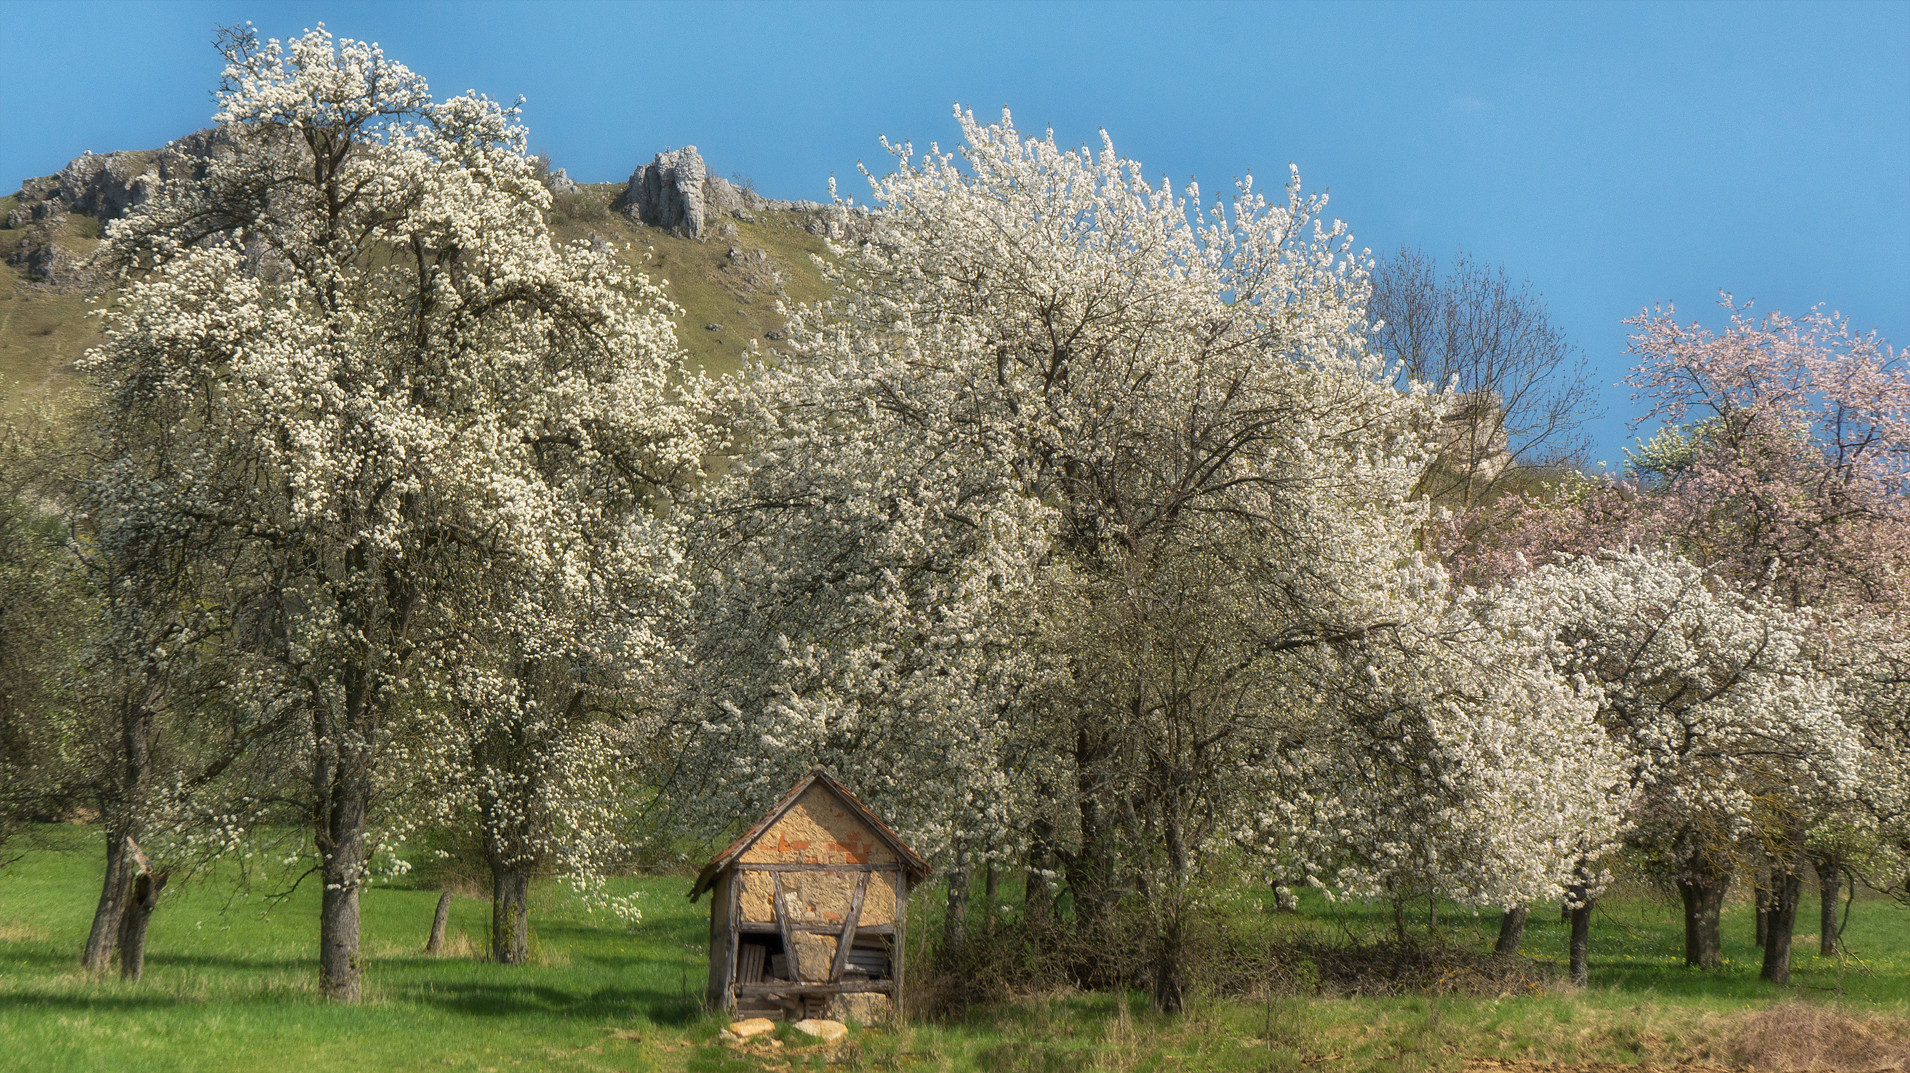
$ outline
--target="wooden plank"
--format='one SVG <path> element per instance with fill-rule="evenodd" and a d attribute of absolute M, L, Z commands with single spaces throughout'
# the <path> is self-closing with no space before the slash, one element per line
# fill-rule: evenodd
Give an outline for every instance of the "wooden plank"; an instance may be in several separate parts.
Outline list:
<path fill-rule="evenodd" d="M 841 925 L 792 923 L 788 926 L 791 932 L 835 935 L 840 933 Z M 746 922 L 739 925 L 741 931 L 746 934 L 780 934 L 782 929 L 778 924 L 766 922 Z M 857 925 L 857 935 L 892 935 L 896 926 L 892 924 Z"/>
<path fill-rule="evenodd" d="M 739 995 L 885 993 L 892 993 L 896 983 L 893 979 L 849 982 L 807 982 L 773 981 L 756 984 L 738 984 L 736 990 Z"/>
<path fill-rule="evenodd" d="M 728 910 L 726 963 L 722 1005 L 725 1010 L 733 1010 L 735 1006 L 733 987 L 736 976 L 736 960 L 739 953 L 740 941 L 739 925 L 741 916 L 740 907 L 741 886 L 740 879 L 732 870 L 729 881 L 726 885 Z"/>
<path fill-rule="evenodd" d="M 828 979 L 833 982 L 839 982 L 842 978 L 852 943 L 856 933 L 859 916 L 868 884 L 869 874 L 865 871 L 858 879 L 852 895 L 852 899 L 837 942 L 836 954 Z"/>
<path fill-rule="evenodd" d="M 758 943 L 743 944 L 739 949 L 738 966 L 736 982 L 740 984 L 762 983 L 767 953 L 766 948 Z"/>
<path fill-rule="evenodd" d="M 895 919 L 891 955 L 891 997 L 896 1024 L 904 1023 L 904 999 L 903 982 L 906 957 L 905 928 L 907 910 L 908 880 L 905 872 L 899 877 L 896 894 Z"/>
<path fill-rule="evenodd" d="M 738 871 L 823 871 L 846 872 L 895 872 L 903 870 L 901 864 L 833 864 L 811 863 L 744 862 L 737 865 Z"/>
<path fill-rule="evenodd" d="M 784 953 L 791 980 L 802 980 L 802 975 L 797 950 L 795 945 L 788 915 L 785 910 L 783 885 L 779 874 L 772 874 L 774 901 L 773 906 L 777 923 L 784 943 Z"/>

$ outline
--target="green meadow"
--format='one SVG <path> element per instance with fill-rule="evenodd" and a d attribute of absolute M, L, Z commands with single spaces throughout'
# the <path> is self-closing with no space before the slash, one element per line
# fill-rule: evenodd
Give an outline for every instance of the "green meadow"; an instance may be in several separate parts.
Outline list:
<path fill-rule="evenodd" d="M 316 888 L 267 874 L 242 887 L 234 864 L 171 886 L 153 917 L 145 981 L 88 978 L 77 966 L 101 876 L 96 832 L 63 825 L 10 845 L 0 884 L 0 1068 L 11 1070 L 679 1070 L 709 1073 L 762 1069 L 1077 1070 L 1456 1070 L 1491 1062 L 1844 1069 L 1895 1068 L 1910 1051 L 1910 912 L 1885 899 L 1859 900 L 1850 916 L 1846 956 L 1818 957 L 1813 935 L 1799 934 L 1793 983 L 1783 989 L 1759 982 L 1750 906 L 1734 901 L 1725 919 L 1727 965 L 1713 972 L 1683 968 L 1676 903 L 1641 888 L 1605 900 L 1595 918 L 1591 988 L 1579 992 L 1561 984 L 1566 934 L 1557 914 L 1534 910 L 1520 966 L 1496 993 L 1473 980 L 1396 995 L 1342 993 L 1303 961 L 1273 959 L 1267 949 L 1359 950 L 1387 933 L 1391 909 L 1303 898 L 1299 913 L 1277 913 L 1257 889 L 1241 889 L 1214 904 L 1233 984 L 1199 993 L 1185 1017 L 1152 1015 L 1142 994 L 1086 993 L 1060 988 L 1013 990 L 957 1010 L 931 1002 L 943 990 L 924 942 L 939 931 L 939 892 L 930 886 L 912 900 L 910 970 L 916 996 L 905 1026 L 857 1027 L 846 1046 L 807 1047 L 785 1027 L 776 1043 L 737 1049 L 717 1039 L 724 1021 L 701 1004 L 707 903 L 689 904 L 685 873 L 613 879 L 616 892 L 640 891 L 641 922 L 593 911 L 565 884 L 541 884 L 533 908 L 533 964 L 513 968 L 483 961 L 489 901 L 473 895 L 454 899 L 446 953 L 421 953 L 438 893 L 399 877 L 378 882 L 364 898 L 367 1002 L 346 1008 L 316 997 Z M 1476 965 L 1497 921 L 1443 906 L 1437 930 L 1420 938 Z M 1268 986 L 1250 984 L 1263 961 Z"/>

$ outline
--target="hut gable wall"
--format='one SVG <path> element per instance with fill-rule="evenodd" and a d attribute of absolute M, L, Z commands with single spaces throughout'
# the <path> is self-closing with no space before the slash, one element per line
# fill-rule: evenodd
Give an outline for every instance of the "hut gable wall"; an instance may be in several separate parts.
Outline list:
<path fill-rule="evenodd" d="M 900 863 L 883 838 L 857 817 L 846 803 L 821 785 L 812 785 L 740 855 L 739 863 L 746 868 L 752 864 L 848 864 L 890 868 Z"/>
<path fill-rule="evenodd" d="M 902 997 L 905 906 L 908 887 L 927 878 L 930 867 L 839 783 L 819 769 L 785 793 L 762 819 L 705 866 L 690 890 L 691 899 L 712 890 L 710 993 L 712 1002 L 731 1012 L 882 1020 L 899 1009 Z"/>
<path fill-rule="evenodd" d="M 806 925 L 841 925 L 847 917 L 860 873 L 784 872 L 779 874 L 791 923 Z M 741 920 L 752 923 L 775 922 L 774 901 L 775 879 L 767 872 L 749 870 L 747 864 L 739 866 Z M 897 872 L 869 872 L 859 918 L 859 926 L 891 924 L 895 921 Z"/>

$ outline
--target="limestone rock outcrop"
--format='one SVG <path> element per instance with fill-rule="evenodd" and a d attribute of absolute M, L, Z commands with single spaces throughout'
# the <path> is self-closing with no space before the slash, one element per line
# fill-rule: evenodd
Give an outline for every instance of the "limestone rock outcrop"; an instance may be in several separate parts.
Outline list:
<path fill-rule="evenodd" d="M 80 258 L 57 244 L 71 212 L 94 217 L 102 226 L 150 200 L 165 182 L 178 178 L 202 178 L 211 159 L 227 149 L 227 141 L 214 130 L 201 130 L 155 150 L 81 154 L 54 175 L 27 180 L 16 194 L 16 206 L 5 216 L 5 227 L 28 232 L 9 257 L 9 262 L 25 268 L 30 279 L 62 286 L 76 281 Z"/>
<path fill-rule="evenodd" d="M 695 145 L 658 153 L 651 163 L 637 167 L 612 207 L 637 222 L 674 231 L 701 240 L 708 236 L 713 220 L 727 216 L 748 221 L 763 212 L 792 211 L 821 212 L 825 207 L 817 202 L 773 200 L 710 173 Z"/>
<path fill-rule="evenodd" d="M 613 209 L 623 212 L 637 222 L 672 230 L 682 229 L 692 238 L 702 238 L 706 216 L 704 186 L 707 177 L 705 164 L 693 145 L 679 150 L 667 150 L 633 172 L 623 193 L 613 205 Z"/>
<path fill-rule="evenodd" d="M 151 198 L 163 182 L 176 178 L 196 178 L 204 175 L 208 162 L 225 147 L 225 140 L 214 130 L 201 130 L 153 151 L 124 151 L 101 154 L 86 153 L 68 163 L 58 174 L 26 181 L 17 193 L 18 204 L 6 221 L 9 227 L 21 227 L 68 211 L 97 217 L 102 224 L 118 218 Z"/>

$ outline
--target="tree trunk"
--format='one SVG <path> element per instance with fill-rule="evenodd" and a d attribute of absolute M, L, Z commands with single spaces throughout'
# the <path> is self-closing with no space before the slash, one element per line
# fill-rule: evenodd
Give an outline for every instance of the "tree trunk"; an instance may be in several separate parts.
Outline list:
<path fill-rule="evenodd" d="M 986 935 L 991 936 L 995 933 L 999 906 L 999 867 L 997 861 L 991 857 L 985 867 L 984 882 L 984 930 Z"/>
<path fill-rule="evenodd" d="M 1106 903 L 1113 889 L 1112 825 L 1106 817 L 1094 783 L 1098 757 L 1084 732 L 1076 737 L 1076 792 L 1079 817 L 1080 849 L 1065 859 L 1067 880 L 1077 923 L 1087 944 L 1096 944 L 1105 940 L 1101 934 L 1106 916 Z"/>
<path fill-rule="evenodd" d="M 83 955 L 83 966 L 88 972 L 107 972 L 113 961 L 127 905 L 131 898 L 133 876 L 137 867 L 128 843 L 131 832 L 122 824 L 108 824 L 106 835 L 106 866 L 100 897 Z"/>
<path fill-rule="evenodd" d="M 493 961 L 504 964 L 519 965 L 528 961 L 528 896 L 530 875 L 527 869 L 507 867 L 493 862 L 494 891 L 492 909 L 491 953 Z"/>
<path fill-rule="evenodd" d="M 345 868 L 328 864 L 322 870 L 326 884 L 321 896 L 320 941 L 320 975 L 321 993 L 325 998 L 355 1004 L 362 996 L 362 965 L 360 957 L 360 884 Z"/>
<path fill-rule="evenodd" d="M 1772 877 L 1773 897 L 1769 917 L 1761 976 L 1764 980 L 1778 984 L 1787 984 L 1790 970 L 1791 946 L 1797 907 L 1801 897 L 1801 879 L 1794 865 L 1774 864 Z"/>
<path fill-rule="evenodd" d="M 1520 905 L 1505 910 L 1502 915 L 1498 936 L 1494 949 L 1495 956 L 1508 957 L 1516 953 L 1521 944 L 1529 912 L 1529 906 Z"/>
<path fill-rule="evenodd" d="M 958 850 L 947 878 L 948 885 L 942 942 L 944 956 L 958 957 L 966 943 L 972 881 L 969 869 L 969 854 L 964 850 Z"/>
<path fill-rule="evenodd" d="M 1838 903 L 1843 885 L 1844 871 L 1840 857 L 1831 854 L 1813 855 L 1812 862 L 1817 876 L 1820 896 L 1819 955 L 1825 957 L 1833 957 L 1840 941 L 1840 929 L 1838 917 Z"/>
<path fill-rule="evenodd" d="M 1159 941 L 1154 972 L 1153 1005 L 1160 1012 L 1177 1014 L 1185 1009 L 1185 927 L 1188 904 L 1187 896 L 1189 857 L 1181 821 L 1178 796 L 1170 792 L 1162 795 L 1162 830 L 1168 874 L 1159 895 L 1165 917 Z"/>
<path fill-rule="evenodd" d="M 1054 922 L 1054 900 L 1050 880 L 1057 859 L 1054 850 L 1052 824 L 1044 819 L 1032 823 L 1024 895 L 1024 916 L 1030 931 L 1040 934 L 1046 932 Z"/>
<path fill-rule="evenodd" d="M 321 994 L 331 1000 L 355 1003 L 362 998 L 361 896 L 368 863 L 367 832 L 371 758 L 368 746 L 362 740 L 340 748 L 334 740 L 349 733 L 335 727 L 322 727 L 315 776 L 319 805 L 315 836 L 323 886 L 320 911 L 319 960 Z"/>
<path fill-rule="evenodd" d="M 133 880 L 132 893 L 125 910 L 119 944 L 122 977 L 135 983 L 142 979 L 148 923 L 158 897 L 168 881 L 168 872 L 155 873 L 141 871 Z"/>
<path fill-rule="evenodd" d="M 425 950 L 429 954 L 438 954 L 442 952 L 444 943 L 452 897 L 451 891 L 442 891 L 437 903 Z"/>
<path fill-rule="evenodd" d="M 1757 946 L 1761 948 L 1766 946 L 1769 929 L 1769 917 L 1771 905 L 1771 869 L 1765 865 L 1760 865 L 1756 873 L 1754 894 L 1755 916 L 1755 941 Z"/>
<path fill-rule="evenodd" d="M 1675 884 L 1680 894 L 1684 909 L 1685 961 L 1690 967 L 1713 968 L 1722 965 L 1721 942 L 1721 909 L 1729 881 L 1728 874 L 1720 875 L 1708 871 L 1688 870 L 1676 879 Z"/>
<path fill-rule="evenodd" d="M 1177 905 L 1169 908 L 1158 950 L 1153 976 L 1153 1003 L 1155 1008 L 1164 1013 L 1178 1014 L 1185 1010 L 1185 972 L 1184 911 Z"/>
<path fill-rule="evenodd" d="M 1571 907 L 1571 925 L 1569 945 L 1569 974 L 1571 983 L 1580 988 L 1589 984 L 1589 932 L 1592 909 L 1592 899 L 1583 887 L 1574 888 L 1574 899 L 1577 903 Z"/>

